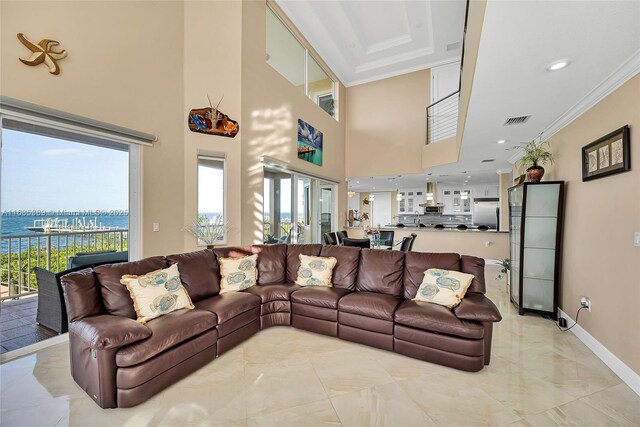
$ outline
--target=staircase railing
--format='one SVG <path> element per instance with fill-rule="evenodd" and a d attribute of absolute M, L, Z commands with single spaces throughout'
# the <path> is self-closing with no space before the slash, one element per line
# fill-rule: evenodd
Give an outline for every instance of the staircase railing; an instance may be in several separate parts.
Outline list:
<path fill-rule="evenodd" d="M 426 144 L 429 144 L 444 140 L 455 136 L 457 131 L 458 116 L 459 96 L 459 90 L 433 103 L 426 108 Z"/>

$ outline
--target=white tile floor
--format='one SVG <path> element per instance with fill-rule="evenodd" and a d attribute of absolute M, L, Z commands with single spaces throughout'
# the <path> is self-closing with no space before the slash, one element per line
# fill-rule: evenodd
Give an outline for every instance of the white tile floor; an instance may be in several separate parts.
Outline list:
<path fill-rule="evenodd" d="M 0 426 L 200 426 L 207 425 L 254 426 L 383 425 L 394 426 L 476 426 L 483 425 L 542 426 L 565 425 L 592 426 L 640 426 L 640 398 L 569 332 L 561 333 L 551 321 L 532 316 L 519 317 L 508 301 L 504 284 L 495 280 L 497 269 L 487 268 L 489 295 L 499 307 L 505 319 L 495 327 L 492 364 L 479 373 L 466 373 L 360 345 L 286 327 L 269 328 L 136 408 L 102 410 L 74 383 L 70 375 L 67 343 L 58 344 L 24 357 L 0 365 Z"/>

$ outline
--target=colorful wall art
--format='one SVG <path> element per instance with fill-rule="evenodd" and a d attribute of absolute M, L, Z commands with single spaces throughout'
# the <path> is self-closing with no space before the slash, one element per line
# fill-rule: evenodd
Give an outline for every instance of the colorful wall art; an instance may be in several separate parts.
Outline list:
<path fill-rule="evenodd" d="M 298 158 L 302 159 L 320 166 L 323 164 L 323 134 L 312 126 L 300 119 L 298 119 L 298 133 L 297 150 Z"/>
<path fill-rule="evenodd" d="M 239 126 L 237 122 L 231 119 L 226 115 L 217 109 L 222 101 L 222 97 L 216 107 L 213 107 L 209 98 L 210 108 L 191 109 L 188 118 L 188 125 L 190 130 L 194 132 L 234 138 L 239 130 Z"/>

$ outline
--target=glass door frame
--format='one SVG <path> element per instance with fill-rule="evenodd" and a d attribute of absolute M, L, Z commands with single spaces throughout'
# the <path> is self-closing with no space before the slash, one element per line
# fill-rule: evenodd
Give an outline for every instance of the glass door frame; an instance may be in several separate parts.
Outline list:
<path fill-rule="evenodd" d="M 311 205 L 309 209 L 309 223 L 302 227 L 308 227 L 310 237 L 310 241 L 305 243 L 321 243 L 322 236 L 321 229 L 321 209 L 320 196 L 322 188 L 331 188 L 331 229 L 336 230 L 337 220 L 338 183 L 325 179 L 300 172 L 279 167 L 273 167 L 270 165 L 264 165 L 264 171 L 276 174 L 288 174 L 291 181 L 291 225 L 292 229 L 291 234 L 291 243 L 298 243 L 299 239 L 298 232 L 299 203 L 298 202 L 299 180 L 309 180 L 310 184 L 309 189 L 309 200 Z M 271 210 L 274 211 L 274 205 L 277 197 L 274 197 L 273 184 L 270 184 L 270 190 L 269 201 Z M 262 179 L 271 178 L 272 182 L 277 178 L 264 174 Z"/>
<path fill-rule="evenodd" d="M 142 258 L 142 179 L 141 156 L 141 144 L 117 139 L 97 132 L 93 133 L 79 126 L 63 123 L 33 115 L 23 114 L 3 111 L 0 115 L 0 162 L 2 154 L 2 131 L 5 119 L 22 122 L 28 124 L 32 123 L 42 127 L 60 130 L 91 138 L 97 137 L 109 141 L 111 140 L 115 142 L 122 143 L 128 146 L 129 160 L 128 170 L 129 174 L 129 216 L 128 239 L 127 247 L 128 251 L 128 256 L 130 261 L 138 260 Z"/>

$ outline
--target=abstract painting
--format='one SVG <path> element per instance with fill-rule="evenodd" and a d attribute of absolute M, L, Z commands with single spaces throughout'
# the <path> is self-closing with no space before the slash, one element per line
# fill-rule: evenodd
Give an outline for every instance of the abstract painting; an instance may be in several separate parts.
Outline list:
<path fill-rule="evenodd" d="M 299 158 L 317 165 L 322 166 L 323 162 L 323 134 L 312 126 L 298 118 L 297 156 Z"/>

